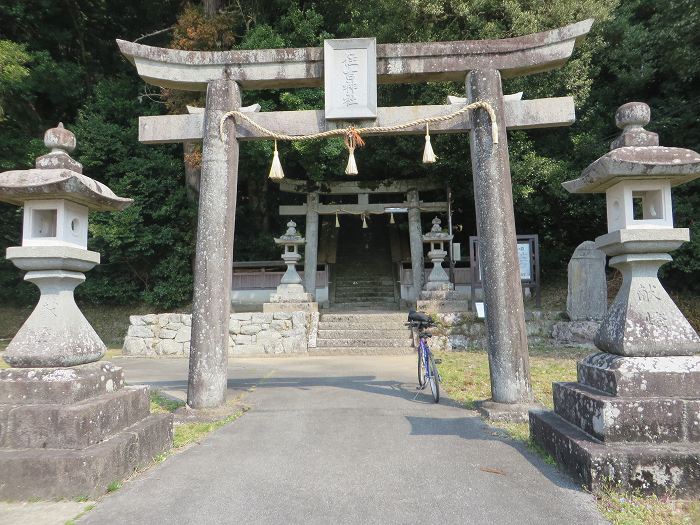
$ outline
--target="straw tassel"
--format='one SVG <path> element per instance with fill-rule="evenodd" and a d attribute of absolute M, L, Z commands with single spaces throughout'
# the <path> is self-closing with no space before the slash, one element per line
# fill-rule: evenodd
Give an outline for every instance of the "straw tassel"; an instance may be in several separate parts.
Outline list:
<path fill-rule="evenodd" d="M 335 227 L 338 228 L 340 227 L 339 219 L 338 214 L 336 211 L 335 218 Z"/>
<path fill-rule="evenodd" d="M 497 123 L 495 119 L 492 119 L 491 124 L 492 143 L 494 144 L 498 144 L 499 142 L 499 136 L 498 127 Z"/>
<path fill-rule="evenodd" d="M 435 163 L 437 159 L 436 155 L 434 153 L 431 143 L 429 132 L 429 126 L 427 123 L 426 126 L 425 145 L 424 149 L 422 162 L 426 164 Z"/>
<path fill-rule="evenodd" d="M 349 149 L 349 156 L 347 165 L 345 171 L 345 175 L 357 175 L 358 173 L 357 167 L 354 155 L 354 146 Z"/>
<path fill-rule="evenodd" d="M 269 174 L 269 179 L 279 180 L 284 178 L 284 174 L 281 163 L 279 157 L 277 146 L 277 141 L 275 140 L 274 144 L 274 148 L 273 159 L 271 167 Z"/>
<path fill-rule="evenodd" d="M 367 229 L 368 227 L 366 220 L 366 216 L 363 212 L 362 217 L 362 227 L 363 229 Z"/>
<path fill-rule="evenodd" d="M 346 175 L 357 175 L 358 171 L 355 159 L 354 152 L 356 148 L 364 146 L 365 144 L 361 137 L 354 127 L 351 127 L 347 132 L 344 139 L 345 144 L 349 152 L 349 157 L 345 172 Z"/>
<path fill-rule="evenodd" d="M 393 213 L 390 213 L 390 219 L 389 224 L 395 224 L 395 221 Z"/>

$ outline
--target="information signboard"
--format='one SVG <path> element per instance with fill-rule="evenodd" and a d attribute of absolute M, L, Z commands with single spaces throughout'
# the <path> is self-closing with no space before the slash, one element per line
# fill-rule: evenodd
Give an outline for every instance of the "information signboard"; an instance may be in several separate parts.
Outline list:
<path fill-rule="evenodd" d="M 521 282 L 524 289 L 529 289 L 534 292 L 537 307 L 541 307 L 539 251 L 538 235 L 517 235 L 517 253 L 518 257 Z M 474 306 L 475 295 L 475 291 L 483 288 L 480 260 L 479 260 L 478 237 L 471 235 L 469 239 L 470 255 L 471 283 L 470 303 Z"/>

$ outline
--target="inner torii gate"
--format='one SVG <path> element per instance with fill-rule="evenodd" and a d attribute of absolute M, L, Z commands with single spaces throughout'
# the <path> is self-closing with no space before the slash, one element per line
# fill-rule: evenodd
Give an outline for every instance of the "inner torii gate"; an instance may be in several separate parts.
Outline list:
<path fill-rule="evenodd" d="M 577 40 L 584 38 L 594 21 L 590 19 L 550 31 L 514 38 L 495 40 L 389 44 L 376 45 L 376 83 L 410 83 L 436 81 L 465 81 L 467 102 L 485 101 L 494 109 L 498 126 L 498 143 L 492 142 L 491 125 L 486 111 L 473 111 L 467 116 L 432 125 L 432 134 L 469 132 L 482 273 L 487 314 L 488 348 L 493 402 L 511 408 L 531 403 L 527 340 L 518 259 L 506 130 L 552 127 L 572 124 L 576 118 L 572 97 L 505 101 L 500 80 L 559 68 L 570 58 Z M 188 400 L 191 409 L 223 405 L 227 379 L 228 330 L 239 148 L 239 141 L 270 138 L 254 128 L 225 120 L 225 138 L 220 137 L 219 126 L 225 112 L 241 109 L 241 89 L 281 89 L 322 86 L 324 78 L 323 48 L 278 49 L 213 52 L 185 51 L 159 48 L 118 40 L 120 51 L 136 66 L 138 74 L 148 83 L 165 88 L 207 91 L 205 112 L 172 116 L 140 117 L 139 140 L 148 143 L 189 142 L 203 140 L 202 163 L 194 283 Z M 252 112 L 248 116 L 260 126 L 294 135 L 306 135 L 346 126 L 344 122 L 328 121 L 323 110 L 284 112 Z M 455 106 L 440 105 L 376 108 L 376 119 L 359 114 L 363 127 L 390 126 L 421 118 L 451 114 Z M 424 126 L 413 126 L 393 134 L 424 134 Z"/>

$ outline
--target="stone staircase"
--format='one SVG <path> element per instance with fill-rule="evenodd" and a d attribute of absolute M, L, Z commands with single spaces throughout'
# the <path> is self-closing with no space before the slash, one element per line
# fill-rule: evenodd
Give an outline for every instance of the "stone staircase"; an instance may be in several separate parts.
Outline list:
<path fill-rule="evenodd" d="M 321 314 L 318 327 L 317 348 L 309 348 L 309 353 L 315 355 L 405 355 L 415 352 L 410 329 L 404 325 L 407 317 L 406 313 L 376 311 L 357 313 L 331 313 Z"/>
<path fill-rule="evenodd" d="M 338 245 L 337 262 L 334 267 L 333 279 L 335 287 L 333 302 L 334 309 L 386 309 L 395 310 L 399 304 L 395 286 L 388 233 L 386 224 L 377 220 L 371 222 L 367 229 L 363 229 L 359 220 L 345 221 L 342 225 L 341 234 L 342 242 Z"/>

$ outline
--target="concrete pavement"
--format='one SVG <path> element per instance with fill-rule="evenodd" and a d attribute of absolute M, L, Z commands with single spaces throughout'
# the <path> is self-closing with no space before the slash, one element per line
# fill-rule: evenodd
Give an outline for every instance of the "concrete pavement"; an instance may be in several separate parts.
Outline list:
<path fill-rule="evenodd" d="M 244 400 L 252 409 L 235 422 L 211 434 L 203 442 L 147 471 L 98 503 L 97 507 L 78 521 L 82 524 L 191 524 L 255 523 L 314 524 L 342 523 L 553 524 L 605 524 L 596 510 L 593 497 L 579 490 L 571 480 L 520 445 L 484 423 L 475 412 L 465 410 L 446 399 L 435 406 L 428 391 L 416 395 L 416 366 L 413 356 L 389 357 L 320 357 L 236 359 L 229 362 L 229 387 L 239 391 L 257 386 Z M 114 359 L 124 370 L 128 383 L 148 383 L 178 396 L 186 390 L 187 360 Z"/>

